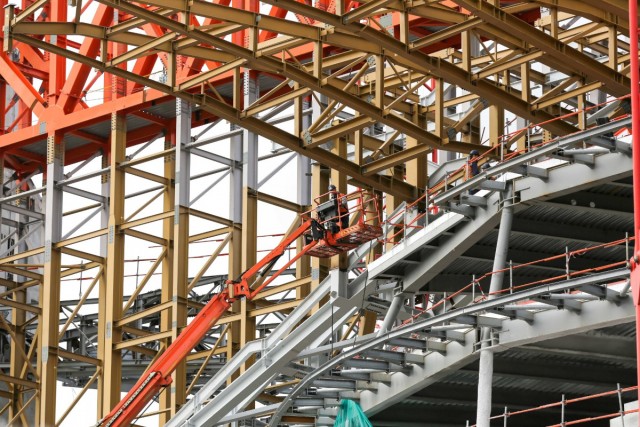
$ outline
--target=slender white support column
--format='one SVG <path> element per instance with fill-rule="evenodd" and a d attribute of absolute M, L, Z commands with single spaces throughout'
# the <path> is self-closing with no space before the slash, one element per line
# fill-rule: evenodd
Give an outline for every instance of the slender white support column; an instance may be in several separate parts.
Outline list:
<path fill-rule="evenodd" d="M 397 293 L 393 298 L 390 306 L 385 317 L 382 325 L 378 333 L 378 337 L 379 336 L 384 334 L 391 329 L 394 323 L 406 297 L 404 293 Z"/>
<path fill-rule="evenodd" d="M 491 332 L 490 328 L 483 328 L 481 334 L 481 345 L 479 365 L 478 388 L 476 423 L 477 427 L 489 427 L 492 404 L 492 394 L 493 360 L 494 356 L 493 351 L 489 348 L 491 344 Z M 508 189 L 505 200 L 504 200 L 493 266 L 493 271 L 503 270 L 506 265 L 508 251 L 509 239 L 513 221 L 512 190 Z M 488 298 L 493 299 L 496 292 L 502 288 L 504 272 L 492 274 L 490 285 Z"/>

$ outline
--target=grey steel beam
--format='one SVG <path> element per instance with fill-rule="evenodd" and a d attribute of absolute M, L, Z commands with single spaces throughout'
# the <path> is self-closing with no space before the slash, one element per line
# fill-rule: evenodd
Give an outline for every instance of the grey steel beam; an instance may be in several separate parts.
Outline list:
<path fill-rule="evenodd" d="M 397 329 L 353 349 L 342 353 L 325 363 L 303 379 L 287 397 L 278 410 L 271 419 L 269 426 L 273 427 L 277 425 L 294 398 L 306 388 L 313 381 L 325 372 L 367 350 L 379 347 L 392 338 L 404 337 L 413 333 L 417 333 L 429 327 L 443 324 L 452 321 L 458 316 L 466 314 L 477 314 L 508 304 L 530 299 L 551 293 L 562 292 L 568 289 L 577 288 L 584 284 L 603 283 L 612 283 L 626 278 L 630 274 L 626 268 L 543 286 L 508 295 L 491 300 L 486 300 L 473 305 L 454 310 L 432 318 L 413 323 Z M 444 368 L 454 370 L 470 361 L 469 356 L 475 354 L 472 343 L 476 340 L 465 334 L 465 345 L 455 348 L 462 351 L 451 357 L 450 363 L 440 363 L 433 365 L 425 363 L 425 368 L 413 366 L 412 376 L 420 377 L 422 369 L 435 369 L 439 371 Z M 391 387 L 391 389 L 404 397 L 416 391 L 414 387 L 400 386 Z M 623 306 L 629 311 L 631 304 L 628 297 L 619 307 Z M 618 313 L 615 322 L 619 322 L 621 317 L 628 321 L 629 313 L 625 312 L 623 317 Z M 561 325 L 552 323 L 556 330 L 560 328 L 570 330 L 570 326 Z M 611 315 L 601 318 L 604 324 L 611 322 Z M 609 310 L 612 304 L 604 301 Z M 387 401 L 386 406 L 392 405 L 393 401 Z M 531 336 L 522 332 L 521 337 Z M 448 351 L 447 357 L 455 353 Z M 539 333 L 536 339 L 542 339 Z M 596 300 L 591 304 L 601 302 Z M 560 310 L 556 313 L 565 313 Z M 401 377 L 406 381 L 406 377 Z"/>
<path fill-rule="evenodd" d="M 69 186 L 70 185 L 66 185 L 61 188 L 66 192 L 81 197 L 96 201 L 100 203 L 105 203 L 106 199 L 104 196 L 97 194 L 84 190 Z"/>
<path fill-rule="evenodd" d="M 232 160 L 214 153 L 209 152 L 198 148 L 193 147 L 188 150 L 189 152 L 203 158 L 219 163 L 224 164 L 222 165 L 232 166 L 233 161 Z"/>
<path fill-rule="evenodd" d="M 110 167 L 106 167 L 101 169 L 77 176 L 64 179 L 62 179 L 55 184 L 58 186 L 64 186 L 68 185 L 88 179 L 103 175 L 110 175 Z"/>
<path fill-rule="evenodd" d="M 595 167 L 590 168 L 584 165 L 575 164 L 550 170 L 548 183 L 532 178 L 515 180 L 515 193 L 519 195 L 519 203 L 529 203 L 551 199 L 592 187 L 603 182 L 614 181 L 631 175 L 632 167 L 631 157 L 618 153 L 604 154 L 597 157 Z"/>
<path fill-rule="evenodd" d="M 338 307 L 334 310 L 334 304 L 325 304 L 310 318 L 297 328 L 293 330 L 286 340 L 269 352 L 258 362 L 247 369 L 245 374 L 230 384 L 224 391 L 209 402 L 189 419 L 190 425 L 197 426 L 213 426 L 223 417 L 236 407 L 240 396 L 257 396 L 262 390 L 254 388 L 273 377 L 284 365 L 297 356 L 297 349 L 310 344 L 319 331 L 325 331 L 331 327 L 333 316 L 340 317 L 353 312 L 353 308 L 345 307 Z M 172 419 L 169 425 L 183 425 L 181 424 L 174 424 Z"/>
<path fill-rule="evenodd" d="M 199 390 L 166 425 L 170 427 L 187 425 L 189 418 L 202 408 L 209 398 L 225 384 L 229 375 L 242 365 L 246 360 L 258 351 L 264 351 L 265 354 L 261 360 L 267 360 L 268 353 L 273 350 L 283 337 L 287 336 L 290 332 L 330 290 L 330 275 L 316 288 L 310 294 L 269 336 L 263 340 L 253 341 L 243 348 L 229 361 L 225 370 L 218 373 Z M 259 365 L 254 365 L 249 369 L 256 371 Z"/>
<path fill-rule="evenodd" d="M 581 189 L 590 187 L 602 182 L 614 180 L 631 174 L 631 160 L 628 156 L 616 153 L 598 156 L 594 169 L 582 165 L 574 164 L 550 170 L 548 183 L 534 178 L 523 178 L 514 180 L 514 193 L 519 195 L 519 203 L 517 208 L 524 208 L 523 202 L 529 203 L 561 196 Z M 422 286 L 430 281 L 456 256 L 463 253 L 497 224 L 498 220 L 496 204 L 498 200 L 497 195 L 489 196 L 487 209 L 477 209 L 475 218 L 463 225 L 464 230 L 460 229 L 432 254 L 421 260 L 422 264 L 407 269 L 404 276 L 404 291 L 417 292 Z M 416 240 L 424 241 L 427 230 L 433 232 L 436 221 L 415 235 Z M 398 249 L 396 254 L 402 253 L 406 257 L 412 249 L 411 238 L 407 243 Z M 371 273 L 375 271 L 377 265 L 371 265 Z"/>
<path fill-rule="evenodd" d="M 499 221 L 500 195 L 495 193 L 488 197 L 486 209 L 475 208 L 475 218 L 462 223 L 453 235 L 440 244 L 434 253 L 420 259 L 420 264 L 409 267 L 405 270 L 403 284 L 404 292 L 418 292 L 422 286 L 431 280 L 445 268 L 453 259 L 462 254 L 496 226 Z M 432 232 L 438 221 L 436 221 L 417 233 L 415 237 L 429 234 L 432 240 L 438 235 Z M 372 271 L 376 268 L 372 265 Z"/>
<path fill-rule="evenodd" d="M 397 317 L 399 312 L 403 305 L 406 298 L 405 293 L 399 292 L 392 299 L 390 307 L 385 316 L 383 323 L 380 328 L 378 332 L 378 336 L 385 334 L 388 330 L 392 329 Z"/>
<path fill-rule="evenodd" d="M 398 259 L 404 259 L 419 251 L 425 246 L 435 241 L 440 236 L 446 233 L 451 229 L 459 225 L 464 222 L 464 216 L 453 213 L 446 213 L 427 225 L 424 229 L 417 232 L 413 235 L 403 241 L 401 245 L 396 245 L 380 257 L 376 262 L 369 265 L 369 276 L 373 279 L 381 276 L 396 265 Z M 415 292 L 415 289 L 407 289 L 411 292 Z M 402 275 L 401 279 L 405 278 Z"/>
<path fill-rule="evenodd" d="M 47 186 L 41 187 L 15 194 L 11 196 L 0 198 L 0 204 L 6 204 L 10 202 L 42 193 L 46 192 Z"/>
<path fill-rule="evenodd" d="M 225 133 L 214 136 L 213 137 L 201 140 L 196 140 L 187 144 L 186 144 L 185 148 L 190 150 L 198 147 L 227 139 L 243 134 L 241 129 L 236 129 Z"/>
<path fill-rule="evenodd" d="M 11 204 L 6 203 L 2 203 L 2 210 L 4 210 L 25 216 L 33 218 L 37 220 L 44 220 L 45 216 L 43 213 L 39 212 L 32 211 L 22 207 Z M 4 225 L 11 224 L 13 220 L 9 220 L 3 217 L 2 222 Z"/>

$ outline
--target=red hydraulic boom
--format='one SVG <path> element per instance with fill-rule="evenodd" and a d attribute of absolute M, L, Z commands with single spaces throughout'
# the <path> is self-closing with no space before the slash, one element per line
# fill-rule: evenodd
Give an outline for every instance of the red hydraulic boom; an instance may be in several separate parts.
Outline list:
<path fill-rule="evenodd" d="M 354 207 L 345 212 L 338 208 L 339 199 L 336 194 L 329 194 L 329 200 L 317 206 L 315 210 L 302 215 L 302 225 L 282 240 L 280 244 L 255 265 L 246 271 L 236 280 L 228 280 L 226 289 L 212 298 L 153 364 L 109 414 L 97 423 L 97 427 L 119 427 L 130 426 L 139 414 L 156 395 L 171 383 L 171 375 L 178 365 L 206 335 L 233 303 L 243 298 L 251 300 L 285 270 L 305 254 L 312 256 L 323 257 L 331 256 L 348 250 L 382 235 L 382 228 L 376 223 L 370 224 L 372 211 L 377 213 L 377 200 L 364 191 L 360 191 L 347 195 L 340 195 L 340 199 L 358 201 Z M 303 249 L 265 280 L 280 257 L 284 254 L 288 247 L 300 237 L 304 237 L 306 244 Z M 340 226 L 343 217 L 349 218 L 352 213 L 355 224 L 347 227 Z M 375 205 L 371 211 L 366 211 L 365 207 L 371 204 Z M 316 218 L 309 217 L 314 211 Z M 248 282 L 255 276 L 253 283 Z"/>

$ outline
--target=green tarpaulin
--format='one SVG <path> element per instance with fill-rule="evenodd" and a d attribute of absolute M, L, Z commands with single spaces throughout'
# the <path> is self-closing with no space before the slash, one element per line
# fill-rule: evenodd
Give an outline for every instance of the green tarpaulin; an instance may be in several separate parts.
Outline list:
<path fill-rule="evenodd" d="M 356 402 L 349 400 L 342 400 L 337 416 L 334 427 L 372 427 L 372 425 L 360 407 Z"/>

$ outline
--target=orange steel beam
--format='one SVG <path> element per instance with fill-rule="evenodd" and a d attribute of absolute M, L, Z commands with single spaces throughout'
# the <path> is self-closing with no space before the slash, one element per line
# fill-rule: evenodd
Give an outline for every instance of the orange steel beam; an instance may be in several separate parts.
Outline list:
<path fill-rule="evenodd" d="M 83 89 L 87 79 L 91 71 L 91 68 L 81 63 L 74 63 L 71 71 L 63 87 L 57 104 L 66 114 L 74 111 L 76 105 L 82 96 Z M 113 11 L 104 5 L 100 4 L 92 22 L 97 25 L 106 26 L 111 23 L 113 16 Z M 100 40 L 87 38 L 83 42 L 80 49 L 80 53 L 85 56 L 94 57 L 99 53 L 100 47 Z"/>
<path fill-rule="evenodd" d="M 4 52 L 0 52 L 0 75 L 12 88 L 24 103 L 30 107 L 38 117 L 41 117 L 44 111 L 46 104 L 45 100 L 34 87 L 7 56 Z"/>

